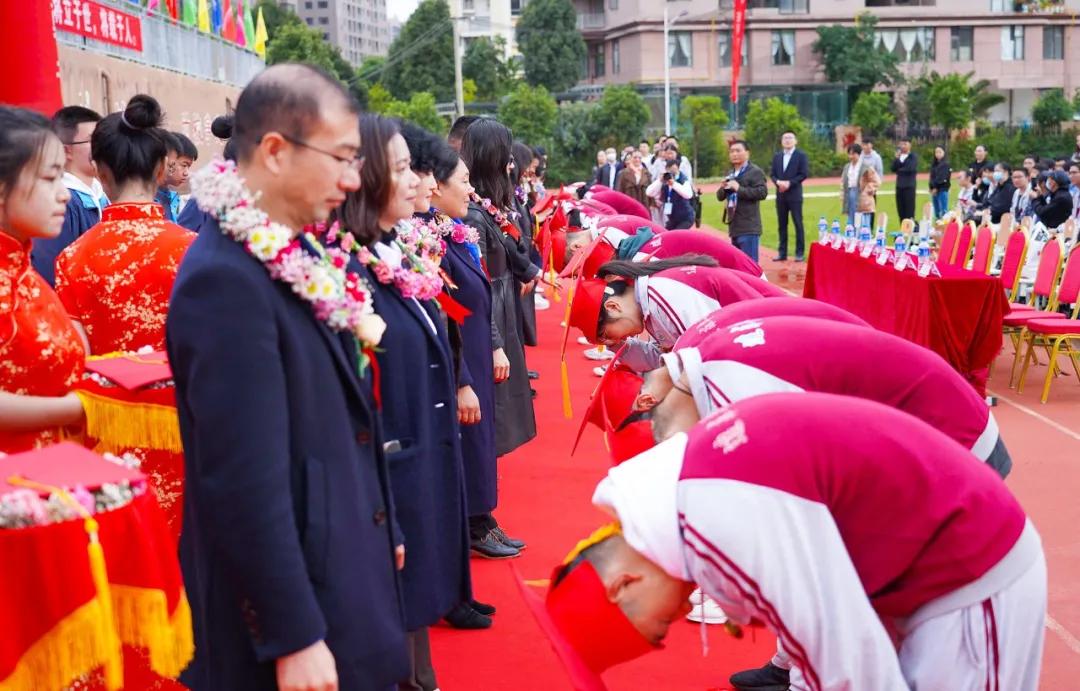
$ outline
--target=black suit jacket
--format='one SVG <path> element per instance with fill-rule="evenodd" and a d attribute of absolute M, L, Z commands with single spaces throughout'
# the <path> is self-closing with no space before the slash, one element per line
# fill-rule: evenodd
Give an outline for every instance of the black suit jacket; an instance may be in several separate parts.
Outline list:
<path fill-rule="evenodd" d="M 615 190 L 615 179 L 617 181 L 618 173 L 622 171 L 624 167 L 621 163 L 617 162 L 614 164 L 606 164 L 598 169 L 596 175 L 594 182 Z M 614 165 L 615 172 L 614 179 L 612 179 L 611 170 Z"/>
<path fill-rule="evenodd" d="M 184 514 L 179 549 L 184 582 L 193 613 L 196 654 L 181 680 L 195 690 L 276 689 L 275 659 L 324 639 L 335 658 L 342 689 L 381 691 L 408 673 L 402 596 L 394 559 L 394 510 L 370 380 L 358 377 L 354 338 L 330 330 L 285 283 L 270 279 L 266 268 L 213 222 L 200 233 L 183 260 L 173 290 L 167 324 L 167 345 L 173 373 L 185 460 Z"/>
<path fill-rule="evenodd" d="M 905 160 L 901 162 L 898 156 L 895 158 L 890 169 L 897 175 L 896 184 L 896 189 L 908 189 L 916 187 L 916 177 L 918 169 L 918 161 L 917 156 L 913 151 L 906 156 Z"/>
<path fill-rule="evenodd" d="M 782 196 L 788 199 L 802 199 L 802 184 L 809 176 L 809 159 L 805 152 L 796 148 L 793 152 L 786 169 L 783 165 L 783 151 L 776 153 L 773 158 L 770 170 L 770 178 L 775 183 L 782 180 L 790 182 L 790 186 L 786 192 L 778 192 L 778 196 Z"/>

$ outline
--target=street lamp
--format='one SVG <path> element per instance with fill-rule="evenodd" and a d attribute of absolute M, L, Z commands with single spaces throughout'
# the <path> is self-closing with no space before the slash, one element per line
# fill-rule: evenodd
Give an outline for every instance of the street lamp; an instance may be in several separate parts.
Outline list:
<path fill-rule="evenodd" d="M 664 66 L 664 109 L 665 135 L 672 134 L 671 126 L 670 107 L 670 66 L 669 31 L 670 25 L 676 22 L 681 18 L 687 15 L 688 11 L 684 10 L 675 17 L 669 20 L 668 4 L 670 0 L 664 0 L 663 28 L 664 54 L 665 59 Z"/>

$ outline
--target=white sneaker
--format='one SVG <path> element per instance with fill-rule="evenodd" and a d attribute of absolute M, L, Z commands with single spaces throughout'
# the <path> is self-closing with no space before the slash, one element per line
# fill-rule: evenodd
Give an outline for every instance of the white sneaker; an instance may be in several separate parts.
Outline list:
<path fill-rule="evenodd" d="M 706 597 L 701 589 L 697 587 L 691 594 L 689 598 L 690 603 L 695 606 L 700 605 L 705 598 Z"/>
<path fill-rule="evenodd" d="M 606 365 L 602 366 L 596 367 L 591 371 L 598 377 L 603 377 L 607 369 Z"/>
<path fill-rule="evenodd" d="M 580 345 L 588 346 L 591 344 L 590 343 L 587 338 L 583 336 L 579 336 L 577 339 L 577 343 Z M 565 327 L 565 322 L 564 325 Z"/>
<path fill-rule="evenodd" d="M 550 309 L 550 303 L 548 300 L 538 293 L 534 295 L 535 309 L 540 311 Z"/>
<path fill-rule="evenodd" d="M 610 360 L 614 358 L 614 353 L 610 350 L 606 348 L 595 347 L 584 351 L 584 354 L 587 359 L 598 361 Z"/>
<path fill-rule="evenodd" d="M 693 603 L 694 596 L 692 593 L 691 600 L 693 608 L 686 618 L 692 622 L 710 624 L 723 624 L 727 622 L 728 618 L 719 605 L 713 600 L 703 594 L 700 595 L 701 601 L 697 603 Z M 700 591 L 695 591 L 694 595 L 700 593 Z"/>

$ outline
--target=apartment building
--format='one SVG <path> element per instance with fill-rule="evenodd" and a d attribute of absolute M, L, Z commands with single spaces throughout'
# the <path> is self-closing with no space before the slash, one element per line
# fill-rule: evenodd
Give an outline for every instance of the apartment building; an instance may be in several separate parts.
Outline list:
<path fill-rule="evenodd" d="M 528 0 L 449 0 L 450 13 L 452 17 L 461 17 L 460 32 L 466 46 L 470 40 L 482 37 L 503 37 L 507 49 L 507 56 L 517 54 L 515 35 L 517 20 Z"/>
<path fill-rule="evenodd" d="M 740 76 L 740 106 L 755 96 L 783 95 L 797 105 L 805 116 L 820 124 L 832 124 L 846 116 L 847 106 L 844 90 L 826 82 L 813 47 L 818 25 L 850 24 L 857 13 L 870 12 L 879 18 L 877 37 L 879 47 L 897 54 L 904 72 L 915 76 L 924 70 L 942 73 L 974 71 L 976 79 L 985 79 L 1008 99 L 990 113 L 991 121 L 1018 124 L 1029 119 L 1031 105 L 1042 90 L 1058 87 L 1071 94 L 1080 87 L 1080 0 L 1064 0 L 1052 11 L 1029 13 L 1011 0 L 749 0 Z M 669 38 L 665 51 L 663 36 L 664 0 L 575 0 L 580 29 L 589 49 L 579 89 L 590 91 L 611 83 L 636 83 L 656 110 L 662 110 L 664 54 L 669 56 L 673 101 L 687 93 L 711 93 L 730 96 L 732 62 L 731 27 L 733 0 L 668 0 Z"/>
<path fill-rule="evenodd" d="M 358 67 L 366 56 L 387 55 L 391 43 L 390 24 L 387 15 L 387 0 L 284 0 L 280 4 L 291 9 L 308 25 L 322 32 L 324 39 L 338 47 L 346 60 Z"/>

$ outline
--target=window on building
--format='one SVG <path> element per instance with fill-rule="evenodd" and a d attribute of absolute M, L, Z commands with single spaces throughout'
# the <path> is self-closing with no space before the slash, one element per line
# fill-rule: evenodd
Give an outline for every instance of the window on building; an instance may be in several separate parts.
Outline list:
<path fill-rule="evenodd" d="M 718 38 L 719 67 L 732 67 L 732 39 L 730 30 L 719 31 Z M 749 34 L 744 34 L 741 47 L 741 65 L 745 66 L 747 62 L 747 49 Z"/>
<path fill-rule="evenodd" d="M 973 29 L 970 27 L 953 27 L 951 30 L 951 40 L 950 57 L 952 61 L 956 62 L 973 60 Z"/>
<path fill-rule="evenodd" d="M 668 44 L 668 58 L 670 67 L 691 67 L 693 63 L 692 40 L 692 33 L 688 31 L 674 31 L 669 33 Z"/>
<path fill-rule="evenodd" d="M 308 17 L 304 19 L 309 26 L 313 24 L 314 20 L 312 19 L 314 18 Z"/>
<path fill-rule="evenodd" d="M 1002 27 L 1001 32 L 1001 40 L 1002 60 L 1011 61 L 1024 59 L 1024 26 L 1012 26 L 1010 27 Z"/>
<path fill-rule="evenodd" d="M 599 44 L 595 44 L 593 54 L 593 77 L 601 77 L 605 75 L 605 55 L 604 44 L 600 43 Z"/>
<path fill-rule="evenodd" d="M 1060 26 L 1048 26 L 1043 28 L 1043 60 L 1064 60 L 1064 27 Z"/>
<path fill-rule="evenodd" d="M 323 16 L 319 16 L 321 17 L 318 17 L 318 23 L 321 25 L 327 25 L 329 21 L 328 17 Z"/>
<path fill-rule="evenodd" d="M 474 12 L 475 10 L 474 4 L 474 0 L 462 0 L 462 7 L 463 11 L 468 12 Z"/>
<path fill-rule="evenodd" d="M 1015 0 L 990 0 L 990 10 L 993 12 L 1014 12 L 1016 9 L 1016 4 Z"/>
<path fill-rule="evenodd" d="M 310 0 L 306 0 L 304 4 L 305 9 L 312 9 L 314 3 Z"/>
<path fill-rule="evenodd" d="M 794 61 L 795 47 L 795 39 L 793 30 L 771 31 L 772 43 L 771 49 L 772 65 L 792 65 Z"/>
<path fill-rule="evenodd" d="M 527 3 L 527 0 L 511 0 L 510 4 L 511 14 L 514 16 L 518 16 L 522 11 Z"/>
<path fill-rule="evenodd" d="M 751 9 L 776 9 L 782 14 L 809 13 L 809 0 L 750 0 L 747 6 Z M 730 2 L 722 2 L 722 9 L 731 9 L 731 7 L 725 7 L 725 5 L 734 5 Z"/>
<path fill-rule="evenodd" d="M 608 9 L 613 10 L 617 10 L 619 6 L 619 0 L 608 0 Z"/>
<path fill-rule="evenodd" d="M 324 41 L 328 41 L 330 40 L 330 36 L 329 33 L 325 32 L 324 31 L 322 35 Z"/>
<path fill-rule="evenodd" d="M 616 39 L 612 41 L 612 74 L 619 74 L 621 70 L 620 41 Z"/>
<path fill-rule="evenodd" d="M 927 27 L 904 29 L 881 29 L 876 32 L 878 48 L 896 55 L 901 62 L 911 62 L 934 61 L 936 53 L 935 29 Z"/>
<path fill-rule="evenodd" d="M 325 9 L 329 6 L 327 0 L 319 0 L 316 6 L 320 9 Z"/>

